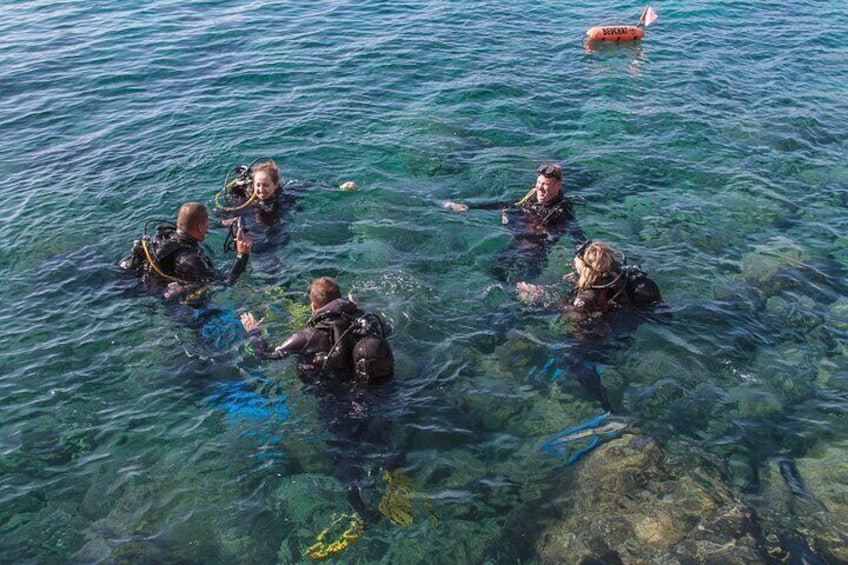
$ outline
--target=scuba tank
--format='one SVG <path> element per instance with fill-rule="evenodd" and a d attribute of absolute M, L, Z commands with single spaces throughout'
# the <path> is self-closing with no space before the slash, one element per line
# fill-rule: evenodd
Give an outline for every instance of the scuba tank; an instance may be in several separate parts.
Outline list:
<path fill-rule="evenodd" d="M 657 284 L 651 279 L 647 275 L 638 265 L 625 265 L 624 269 L 626 277 L 626 292 L 631 303 L 640 306 L 648 306 L 657 304 L 662 302 L 661 292 Z"/>
<path fill-rule="evenodd" d="M 176 230 L 176 225 L 160 220 L 150 220 L 145 223 L 141 237 L 135 240 L 129 253 L 119 261 L 119 267 L 123 270 L 131 272 L 140 277 L 147 275 L 153 270 L 151 259 L 158 266 L 161 260 L 166 258 L 176 250 L 168 244 Z M 155 233 L 149 234 L 150 224 L 158 223 Z"/>
<path fill-rule="evenodd" d="M 352 350 L 353 369 L 357 379 L 366 382 L 376 382 L 392 378 L 394 367 L 394 359 L 391 347 L 387 339 L 392 331 L 392 327 L 375 313 L 367 313 L 354 320 L 355 328 L 353 332 L 358 339 Z"/>
<path fill-rule="evenodd" d="M 322 370 L 332 372 L 352 368 L 356 379 L 363 382 L 375 382 L 388 379 L 393 375 L 394 359 L 390 344 L 387 339 L 392 331 L 391 325 L 375 313 L 365 313 L 360 310 L 347 312 L 340 309 L 330 311 L 309 322 L 310 326 L 327 333 L 327 342 L 332 344 L 328 351 L 317 356 L 315 360 L 320 364 Z"/>

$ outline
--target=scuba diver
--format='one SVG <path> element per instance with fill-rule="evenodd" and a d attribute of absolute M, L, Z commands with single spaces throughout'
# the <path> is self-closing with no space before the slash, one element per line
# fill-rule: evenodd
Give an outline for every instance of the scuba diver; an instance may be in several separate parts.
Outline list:
<path fill-rule="evenodd" d="M 387 339 L 392 329 L 376 314 L 363 312 L 352 296 L 343 299 L 338 285 L 331 277 L 320 277 L 311 283 L 309 291 L 312 313 L 304 329 L 294 334 L 273 349 L 269 348 L 259 328 L 262 320 L 257 320 L 250 312 L 241 315 L 241 321 L 257 354 L 263 358 L 278 359 L 293 355 L 299 357 L 298 370 L 311 381 L 329 377 L 342 381 L 355 380 L 368 383 L 377 383 L 390 379 L 393 373 L 394 359 Z"/>
<path fill-rule="evenodd" d="M 207 252 L 201 245 L 208 232 L 209 216 L 207 208 L 199 202 L 187 202 L 180 207 L 176 223 L 157 226 L 155 234 L 148 235 L 146 225 L 144 236 L 134 242 L 131 252 L 119 261 L 120 268 L 137 276 L 151 290 L 164 288 L 165 298 L 185 298 L 200 294 L 212 283 L 233 284 L 245 269 L 252 249 L 252 241 L 245 234 L 240 222 L 235 224 L 234 240 L 237 255 L 228 273 L 222 275 L 216 270 Z"/>
<path fill-rule="evenodd" d="M 619 262 L 616 251 L 606 242 L 588 240 L 577 249 L 573 263 L 575 271 L 564 278 L 574 284 L 569 300 L 559 306 L 560 313 L 566 323 L 570 321 L 577 339 L 577 349 L 572 357 L 572 370 L 581 386 L 598 399 L 605 412 L 610 412 L 612 408 L 596 367 L 598 362 L 603 359 L 613 334 L 632 333 L 639 324 L 639 308 L 654 307 L 662 302 L 661 292 L 657 284 L 636 265 L 627 265 L 624 258 Z M 560 301 L 559 293 L 552 289 L 519 281 L 515 287 L 521 300 L 535 305 L 550 306 Z"/>
<path fill-rule="evenodd" d="M 292 180 L 282 182 L 281 171 L 273 159 L 261 157 L 246 165 L 239 165 L 227 173 L 222 189 L 214 195 L 215 214 L 223 227 L 231 227 L 235 222 L 242 221 L 254 242 L 254 268 L 265 274 L 280 275 L 282 266 L 276 252 L 287 244 L 290 237 L 289 225 L 282 220 L 291 212 L 298 209 L 298 201 L 308 190 L 314 188 L 331 188 L 328 183 Z M 343 191 L 355 191 L 359 186 L 353 181 L 346 181 L 336 188 Z"/>
<path fill-rule="evenodd" d="M 587 239 L 577 222 L 573 209 L 574 198 L 562 194 L 563 175 L 561 165 L 549 163 L 536 167 L 537 176 L 535 186 L 518 202 L 505 204 L 501 202 L 473 206 L 480 209 L 501 209 L 501 222 L 513 232 L 513 241 L 510 247 L 499 254 L 493 269 L 496 276 L 501 282 L 534 279 L 543 271 L 549 250 L 567 232 L 571 235 L 572 243 L 577 247 Z M 468 205 L 447 200 L 442 206 L 452 211 L 464 212 L 470 210 Z"/>
<path fill-rule="evenodd" d="M 330 447 L 335 461 L 333 474 L 345 486 L 348 502 L 365 522 L 377 522 L 379 515 L 365 506 L 360 489 L 364 473 L 363 462 L 370 454 L 365 452 L 365 446 L 385 450 L 389 442 L 383 436 L 390 433 L 390 425 L 380 419 L 382 412 L 370 406 L 387 393 L 369 385 L 386 384 L 393 377 L 394 359 L 387 338 L 392 330 L 377 314 L 363 312 L 352 297 L 343 298 L 338 284 L 331 277 L 320 277 L 311 283 L 309 292 L 312 314 L 304 328 L 276 347 L 270 349 L 260 329 L 261 320 L 257 320 L 250 312 L 242 314 L 241 320 L 258 357 L 269 359 L 280 359 L 291 355 L 300 358 L 297 367 L 301 378 L 318 396 L 321 416 L 334 436 Z"/>
<path fill-rule="evenodd" d="M 613 344 L 620 336 L 631 334 L 638 326 L 645 308 L 652 308 L 662 302 L 660 288 L 636 265 L 627 265 L 623 254 L 618 254 L 608 243 L 588 240 L 577 249 L 573 262 L 574 271 L 564 278 L 574 284 L 568 299 L 561 304 L 561 294 L 553 289 L 522 282 L 517 283 L 516 289 L 521 300 L 536 305 L 552 306 L 557 305 L 563 322 L 573 330 L 575 341 L 569 349 L 567 369 L 554 369 L 554 380 L 563 374 L 573 377 L 584 391 L 599 402 L 603 413 L 548 438 L 541 447 L 541 451 L 556 456 L 567 456 L 566 465 L 571 465 L 598 445 L 602 440 L 617 437 L 629 425 L 625 421 L 612 415 L 613 409 L 599 372 L 600 363 L 606 359 Z M 545 370 L 556 364 L 556 358 L 551 358 L 545 366 Z"/>
<path fill-rule="evenodd" d="M 269 226 L 274 225 L 286 210 L 294 204 L 293 199 L 287 199 L 288 194 L 282 188 L 280 171 L 274 160 L 270 158 L 266 160 L 257 159 L 248 165 L 236 166 L 225 178 L 224 187 L 216 194 L 214 199 L 216 210 L 224 215 L 249 209 L 254 212 L 257 222 Z M 225 224 L 234 218 L 223 218 Z M 225 205 L 220 201 L 225 198 Z"/>
<path fill-rule="evenodd" d="M 572 315 L 582 321 L 614 311 L 627 305 L 644 306 L 653 306 L 659 304 L 662 300 L 660 289 L 638 266 L 627 265 L 625 261 L 619 262 L 616 258 L 616 252 L 608 243 L 588 240 L 576 252 L 574 262 L 576 279 L 571 304 L 563 307 L 563 313 Z"/>
<path fill-rule="evenodd" d="M 314 183 L 291 181 L 283 183 L 279 168 L 273 159 L 258 158 L 248 165 L 240 165 L 231 170 L 225 178 L 223 188 L 214 196 L 215 212 L 222 225 L 226 227 L 238 221 L 243 221 L 252 234 L 255 251 L 262 254 L 264 263 L 270 262 L 272 267 L 276 267 L 276 258 L 265 251 L 284 246 L 288 240 L 289 234 L 282 221 L 285 216 L 297 207 L 297 201 Z"/>

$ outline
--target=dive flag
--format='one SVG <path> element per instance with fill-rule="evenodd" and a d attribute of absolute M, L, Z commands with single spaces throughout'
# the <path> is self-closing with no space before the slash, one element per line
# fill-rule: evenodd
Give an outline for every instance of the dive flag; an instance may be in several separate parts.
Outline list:
<path fill-rule="evenodd" d="M 657 19 L 657 14 L 650 6 L 646 6 L 643 10 L 639 22 L 647 27 Z"/>

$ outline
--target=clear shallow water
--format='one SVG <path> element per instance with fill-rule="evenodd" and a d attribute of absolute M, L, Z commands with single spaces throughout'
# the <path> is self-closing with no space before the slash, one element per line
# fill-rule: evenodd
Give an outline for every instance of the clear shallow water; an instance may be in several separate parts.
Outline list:
<path fill-rule="evenodd" d="M 386 487 L 379 477 L 380 452 L 394 449 L 415 486 L 416 521 L 406 529 L 383 521 L 342 555 L 351 561 L 474 562 L 497 541 L 507 513 L 537 494 L 562 462 L 538 457 L 541 439 L 596 414 L 599 407 L 564 376 L 553 389 L 550 359 L 565 368 L 574 346 L 545 313 L 520 310 L 489 273 L 497 253 L 509 243 L 495 212 L 447 213 L 436 205 L 442 198 L 484 202 L 524 195 L 539 161 L 558 160 L 566 165 L 566 190 L 587 199 L 577 212 L 587 235 L 614 242 L 661 283 L 673 321 L 644 324 L 605 359 L 601 372 L 616 408 L 668 443 L 692 439 L 728 463 L 733 487 L 755 499 L 764 492 L 756 473 L 777 457 L 810 458 L 844 436 L 846 428 L 846 177 L 847 19 L 839 2 L 800 2 L 784 8 L 768 2 L 691 3 L 685 7 L 654 5 L 661 16 L 640 45 L 586 51 L 580 41 L 590 24 L 637 19 L 639 7 L 610 2 L 565 8 L 553 2 L 519 3 L 251 3 L 15 3 L 0 8 L 0 132 L 0 168 L 5 174 L 0 234 L 2 375 L 0 379 L 0 547 L 10 563 L 106 559 L 292 561 L 346 503 L 332 470 L 333 431 L 317 398 L 301 387 L 288 363 L 256 363 L 227 319 L 238 308 L 268 313 L 271 334 L 284 335 L 293 323 L 279 303 L 279 285 L 301 300 L 308 279 L 327 272 L 395 323 L 397 385 L 370 404 L 387 431 L 359 453 L 376 476 L 365 495 L 375 507 Z M 235 288 L 216 293 L 217 318 L 199 319 L 128 291 L 113 266 L 150 217 L 169 217 L 188 198 L 209 202 L 228 169 L 260 155 L 274 155 L 287 178 L 333 184 L 355 178 L 360 192 L 310 191 L 289 219 L 290 243 L 259 258 Z M 565 247 L 555 250 L 543 280 L 554 280 L 570 260 Z M 846 515 L 832 506 L 833 522 L 846 530 Z"/>

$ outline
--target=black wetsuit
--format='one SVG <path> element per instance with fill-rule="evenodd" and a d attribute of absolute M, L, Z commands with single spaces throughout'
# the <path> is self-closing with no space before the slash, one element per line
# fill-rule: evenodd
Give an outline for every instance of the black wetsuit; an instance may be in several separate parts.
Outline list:
<path fill-rule="evenodd" d="M 238 215 L 244 219 L 254 241 L 254 252 L 261 253 L 272 247 L 281 247 L 287 243 L 288 233 L 282 229 L 282 220 L 288 212 L 296 208 L 297 200 L 311 184 L 291 181 L 279 187 L 273 197 L 265 200 L 255 199 L 245 208 L 235 211 L 219 210 L 217 214 L 219 218 L 224 219 Z M 247 201 L 251 194 L 245 193 L 243 187 L 237 186 L 232 189 L 228 195 L 227 207 L 236 208 L 242 205 Z"/>
<path fill-rule="evenodd" d="M 307 322 L 307 327 L 291 336 L 280 345 L 270 350 L 258 327 L 247 334 L 258 356 L 270 359 L 278 359 L 293 355 L 299 358 L 298 369 L 301 377 L 319 398 L 319 412 L 334 437 L 327 446 L 335 462 L 333 474 L 345 487 L 350 504 L 366 522 L 373 523 L 379 519 L 379 514 L 366 506 L 362 498 L 360 488 L 367 476 L 365 466 L 368 459 L 379 458 L 385 467 L 395 467 L 396 454 L 389 447 L 390 423 L 386 421 L 382 410 L 370 406 L 387 396 L 379 392 L 379 387 L 364 386 L 359 382 L 349 382 L 353 373 L 351 352 L 347 345 L 335 346 L 345 341 L 344 336 L 352 320 L 364 314 L 354 302 L 341 297 L 315 311 Z"/>
<path fill-rule="evenodd" d="M 347 379 L 353 371 L 350 348 L 341 343 L 351 320 L 364 314 L 356 304 L 346 298 L 339 298 L 316 310 L 308 320 L 306 328 L 292 335 L 281 344 L 271 350 L 258 327 L 248 334 L 257 354 L 265 358 L 278 359 L 292 355 L 299 357 L 298 369 L 308 377 L 319 377 L 322 373 Z M 339 347 L 334 347 L 339 342 Z"/>
<path fill-rule="evenodd" d="M 244 206 L 250 197 L 250 193 L 246 193 L 239 187 L 235 187 L 228 193 L 227 208 L 240 208 L 235 211 L 220 210 L 218 215 L 223 216 L 230 214 L 241 213 L 246 219 L 252 216 L 256 223 L 271 226 L 277 223 L 281 218 L 283 214 L 294 206 L 295 202 L 294 196 L 280 186 L 270 198 L 264 199 L 254 198 L 248 205 Z"/>
<path fill-rule="evenodd" d="M 164 243 L 157 255 L 157 262 L 159 269 L 167 275 L 192 283 L 201 283 L 205 284 L 217 282 L 227 285 L 233 284 L 245 269 L 250 255 L 238 252 L 229 272 L 223 275 L 218 273 L 206 252 L 201 246 L 198 240 L 180 231 L 176 231 L 170 237 L 168 241 Z"/>
<path fill-rule="evenodd" d="M 581 289 L 575 288 L 572 292 L 570 301 L 562 306 L 562 315 L 575 319 L 573 329 L 576 340 L 568 356 L 571 373 L 585 390 L 596 397 L 605 411 L 611 411 L 612 407 L 597 370 L 598 364 L 604 362 L 612 348 L 616 347 L 622 338 L 633 334 L 645 315 L 639 307 L 652 306 L 661 302 L 659 288 L 637 267 L 625 267 L 616 262 L 608 272 L 602 274 L 593 285 Z M 645 283 L 653 286 L 646 292 Z"/>
<path fill-rule="evenodd" d="M 234 283 L 246 267 L 250 254 L 238 253 L 229 272 L 223 275 L 218 273 L 208 255 L 198 240 L 168 225 L 157 227 L 156 233 L 136 241 L 130 253 L 119 261 L 120 268 L 137 276 L 152 291 L 157 291 L 164 287 L 169 287 L 165 297 L 186 296 L 192 294 L 212 283 L 219 283 L 227 285 Z"/>
<path fill-rule="evenodd" d="M 544 270 L 550 248 L 557 243 L 565 233 L 569 233 L 575 248 L 587 240 L 577 221 L 573 211 L 572 201 L 561 193 L 549 202 L 541 203 L 531 198 L 521 204 L 500 204 L 476 206 L 485 209 L 502 209 L 502 223 L 508 226 L 513 235 L 513 241 L 509 248 L 499 254 L 493 270 L 498 279 L 504 282 L 511 282 L 534 280 Z"/>
<path fill-rule="evenodd" d="M 592 315 L 602 314 L 623 306 L 630 302 L 627 290 L 627 275 L 616 262 L 611 270 L 603 274 L 595 284 L 586 288 L 574 290 L 571 305 L 575 310 Z"/>

